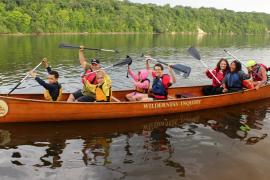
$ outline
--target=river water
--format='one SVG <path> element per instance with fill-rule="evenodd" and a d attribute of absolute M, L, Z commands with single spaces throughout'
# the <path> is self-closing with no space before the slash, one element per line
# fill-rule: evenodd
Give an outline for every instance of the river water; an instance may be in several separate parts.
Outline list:
<path fill-rule="evenodd" d="M 252 103 L 212 110 L 157 117 L 96 122 L 87 122 L 0 124 L 0 179 L 9 180 L 18 179 L 148 179 L 245 179 L 263 179 L 268 180 L 270 176 L 270 140 L 268 136 L 270 128 L 270 100 L 265 100 Z M 211 83 L 204 75 L 205 68 L 187 53 L 187 49 L 193 44 L 200 51 L 202 58 L 210 67 L 214 67 L 218 59 L 224 57 L 233 60 L 223 51 L 226 49 L 245 62 L 251 58 L 270 66 L 270 36 L 225 36 L 221 35 L 211 36 L 175 35 L 54 35 L 52 36 L 0 36 L 0 93 L 7 93 L 25 74 L 29 70 L 38 64 L 43 57 L 47 57 L 53 69 L 58 70 L 61 76 L 60 80 L 66 92 L 72 92 L 81 87 L 79 74 L 83 72 L 78 64 L 78 50 L 64 49 L 58 48 L 59 43 L 82 44 L 89 47 L 93 47 L 120 50 L 119 54 L 95 52 L 85 52 L 87 58 L 96 57 L 100 59 L 104 67 L 123 59 L 129 54 L 133 59 L 132 67 L 135 71 L 144 68 L 144 63 L 141 53 L 150 54 L 155 58 L 172 64 L 179 63 L 192 67 L 190 78 L 177 77 L 177 86 L 201 85 Z M 126 78 L 126 67 L 118 67 L 107 71 L 113 81 L 113 89 L 125 89 L 132 88 L 131 80 Z M 33 79 L 29 78 L 14 92 L 23 93 L 39 93 L 43 91 Z M 42 78 L 46 78 L 46 73 L 41 66 L 37 72 Z"/>

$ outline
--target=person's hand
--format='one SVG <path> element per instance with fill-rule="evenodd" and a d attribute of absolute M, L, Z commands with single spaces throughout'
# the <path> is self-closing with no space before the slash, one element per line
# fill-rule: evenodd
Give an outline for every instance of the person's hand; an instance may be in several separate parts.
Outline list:
<path fill-rule="evenodd" d="M 82 51 L 80 52 L 84 51 L 84 46 L 81 45 L 79 51 Z"/>
<path fill-rule="evenodd" d="M 43 58 L 42 61 L 42 63 L 45 67 L 46 69 L 49 65 L 48 64 L 48 59 L 47 58 Z"/>
<path fill-rule="evenodd" d="M 257 90 L 261 87 L 258 85 L 254 87 L 256 88 L 255 89 Z"/>
<path fill-rule="evenodd" d="M 229 89 L 225 88 L 221 91 L 224 93 L 228 92 L 228 90 Z"/>
<path fill-rule="evenodd" d="M 170 64 L 169 63 L 168 68 L 171 73 L 173 69 L 172 70 L 172 65 Z"/>
<path fill-rule="evenodd" d="M 147 61 L 151 60 L 151 56 L 150 55 L 146 55 L 148 56 L 145 56 L 145 60 Z"/>
<path fill-rule="evenodd" d="M 29 74 L 34 78 L 36 78 L 37 74 L 37 73 L 32 70 L 28 72 L 30 73 Z"/>

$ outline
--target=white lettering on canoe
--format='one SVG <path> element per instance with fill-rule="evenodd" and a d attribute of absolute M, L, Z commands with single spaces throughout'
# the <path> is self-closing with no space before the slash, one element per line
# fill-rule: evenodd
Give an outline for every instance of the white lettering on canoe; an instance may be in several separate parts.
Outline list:
<path fill-rule="evenodd" d="M 0 117 L 4 117 L 8 112 L 8 106 L 6 102 L 2 100 L 0 100 Z"/>
<path fill-rule="evenodd" d="M 201 100 L 186 100 L 188 101 L 172 102 L 163 102 L 151 103 L 147 103 L 143 104 L 144 109 L 154 109 L 171 108 L 182 107 L 186 106 L 191 107 L 189 106 L 199 105 L 201 104 Z"/>

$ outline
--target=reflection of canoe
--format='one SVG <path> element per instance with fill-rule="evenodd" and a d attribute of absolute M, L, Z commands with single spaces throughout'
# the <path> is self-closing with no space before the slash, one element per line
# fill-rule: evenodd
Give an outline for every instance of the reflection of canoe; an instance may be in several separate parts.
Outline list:
<path fill-rule="evenodd" d="M 201 110 L 232 105 L 268 98 L 270 97 L 270 85 L 263 87 L 258 90 L 249 90 L 242 92 L 225 94 L 213 96 L 202 96 L 202 86 L 171 88 L 169 91 L 169 99 L 167 100 L 146 102 L 126 102 L 124 99 L 124 95 L 132 91 L 113 91 L 114 102 L 106 103 L 78 103 L 56 102 L 50 102 L 42 100 L 44 95 L 38 94 L 15 94 L 8 97 L 6 96 L 0 96 L 0 122 L 26 122 L 49 121 L 85 120 L 109 119 L 124 118 L 148 116 L 167 114 Z M 63 100 L 67 99 L 68 95 L 64 93 Z"/>
<path fill-rule="evenodd" d="M 237 138 L 235 131 L 239 129 L 238 123 L 241 119 L 243 114 L 245 114 L 247 122 L 252 129 L 258 129 L 257 125 L 264 119 L 267 110 L 270 104 L 266 99 L 257 103 L 248 103 L 240 105 L 236 107 L 229 107 L 225 110 L 222 108 L 218 108 L 214 111 L 210 110 L 199 111 L 195 113 L 190 112 L 177 114 L 143 118 L 131 118 L 125 123 L 120 119 L 112 121 L 110 120 L 103 120 L 102 123 L 96 121 L 92 122 L 88 121 L 70 122 L 54 123 L 56 122 L 32 123 L 4 123 L 0 124 L 0 148 L 5 145 L 5 147 L 13 147 L 26 144 L 31 145 L 36 142 L 49 142 L 51 143 L 60 141 L 63 142 L 70 139 L 81 139 L 88 140 L 101 137 L 111 138 L 119 136 L 119 134 L 125 134 L 136 133 L 140 134 L 144 131 L 152 131 L 161 127 L 171 128 L 178 127 L 191 123 L 209 125 L 209 120 L 215 122 L 219 125 L 215 130 L 226 134 L 231 138 Z"/>

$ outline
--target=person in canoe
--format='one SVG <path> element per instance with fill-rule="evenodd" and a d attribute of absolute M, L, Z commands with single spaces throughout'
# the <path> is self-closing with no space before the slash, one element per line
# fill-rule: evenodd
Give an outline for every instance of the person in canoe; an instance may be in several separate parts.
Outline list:
<path fill-rule="evenodd" d="M 86 60 L 86 59 L 84 55 L 84 46 L 80 46 L 79 53 L 79 60 L 81 65 L 84 70 L 84 74 L 82 78 L 83 88 L 78 90 L 70 95 L 67 101 L 70 102 L 75 102 L 73 101 L 82 102 L 94 102 L 95 100 L 95 95 L 93 92 L 89 91 L 87 91 L 85 84 L 87 82 L 93 85 L 97 85 L 98 83 L 96 78 L 96 74 L 101 68 L 100 61 L 97 59 L 92 59 L 90 65 Z M 110 77 L 105 73 L 105 80 L 109 85 L 111 82 Z"/>
<path fill-rule="evenodd" d="M 243 81 L 248 79 L 251 77 L 247 74 L 246 74 L 242 71 L 242 67 L 240 62 L 236 60 L 234 60 L 230 65 L 230 70 L 225 76 L 223 83 L 223 93 L 235 92 L 243 90 L 244 87 L 243 82 Z"/>
<path fill-rule="evenodd" d="M 254 60 L 249 60 L 246 65 L 247 68 L 249 72 L 249 74 L 252 78 L 252 82 L 256 90 L 263 86 L 267 83 L 267 75 L 268 67 L 263 64 L 259 64 Z"/>
<path fill-rule="evenodd" d="M 29 74 L 42 86 L 46 89 L 45 93 L 44 94 L 45 99 L 49 101 L 57 101 L 61 99 L 62 93 L 62 88 L 60 84 L 58 83 L 59 73 L 56 71 L 51 70 L 51 67 L 49 66 L 47 58 L 44 58 L 42 62 L 43 64 L 47 70 L 48 74 L 48 83 L 47 83 L 43 80 L 41 78 L 37 77 L 37 73 L 33 71 L 30 71 Z"/>
<path fill-rule="evenodd" d="M 225 76 L 228 71 L 229 73 L 230 68 L 229 64 L 227 60 L 228 59 L 221 58 L 217 64 L 215 69 L 210 72 L 209 70 L 206 70 L 206 76 L 210 79 L 212 79 L 212 85 L 206 86 L 203 89 L 204 96 L 205 95 L 210 95 L 221 94 L 223 89 L 222 87 L 222 83 Z M 219 82 L 215 79 L 217 78 L 219 81 Z"/>
<path fill-rule="evenodd" d="M 134 86 L 135 86 L 135 91 L 126 95 L 126 98 L 130 101 L 147 101 L 148 99 L 148 93 L 150 86 L 150 80 L 146 77 L 148 77 L 148 70 L 140 70 L 136 76 L 132 70 L 131 69 L 129 64 L 128 66 L 128 74 L 132 77 Z"/>
<path fill-rule="evenodd" d="M 149 60 L 151 60 L 151 58 L 146 57 L 146 69 L 151 73 L 153 78 L 153 82 L 151 90 L 151 98 L 152 96 L 154 100 L 162 100 L 167 99 L 168 95 L 168 88 L 174 83 L 176 83 L 176 77 L 171 67 L 169 65 L 168 67 L 170 75 L 166 74 L 164 74 L 164 68 L 162 64 L 158 63 L 154 65 L 154 70 L 151 70 L 149 64 Z"/>
<path fill-rule="evenodd" d="M 85 81 L 85 87 L 86 91 L 91 93 L 95 95 L 95 102 L 110 102 L 111 100 L 111 93 L 112 95 L 111 87 L 111 83 L 105 80 L 106 73 L 102 70 L 96 72 L 96 77 L 97 83 L 96 85 L 92 84 L 88 81 Z"/>

